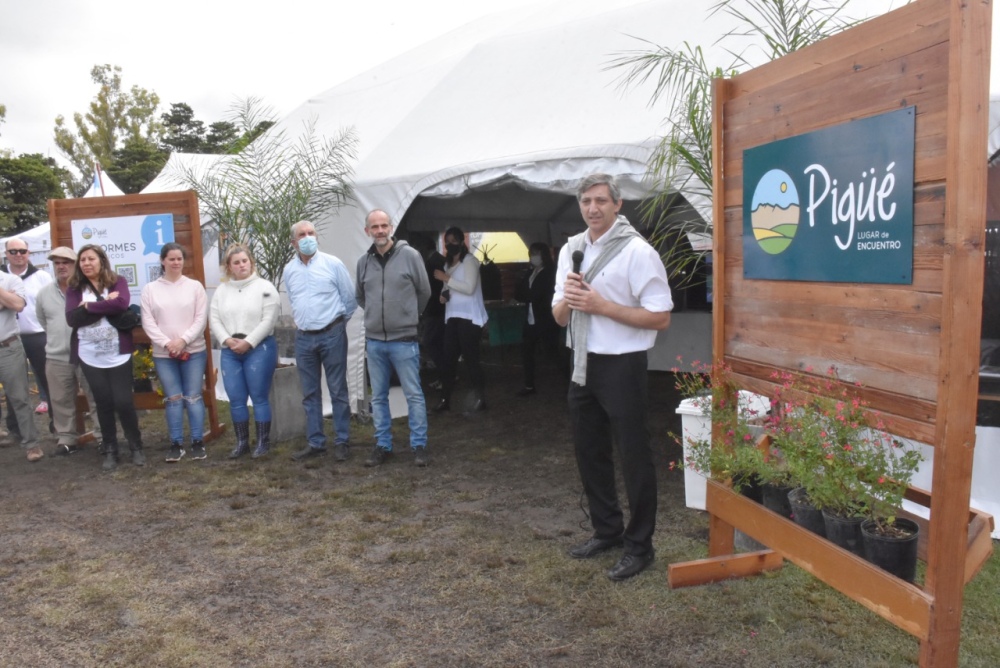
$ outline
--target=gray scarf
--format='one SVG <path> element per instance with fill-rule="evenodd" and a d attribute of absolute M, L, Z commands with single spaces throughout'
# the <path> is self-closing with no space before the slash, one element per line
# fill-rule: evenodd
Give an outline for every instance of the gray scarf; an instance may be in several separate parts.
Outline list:
<path fill-rule="evenodd" d="M 583 277 L 587 283 L 591 283 L 600 273 L 624 248 L 634 238 L 642 238 L 625 217 L 619 215 L 610 230 L 606 233 L 607 237 L 602 250 Z M 586 384 L 587 366 L 587 341 L 591 315 L 585 312 L 572 310 L 570 326 L 573 338 L 574 362 L 572 381 L 582 386 Z M 569 240 L 570 252 L 585 250 L 588 230 Z"/>

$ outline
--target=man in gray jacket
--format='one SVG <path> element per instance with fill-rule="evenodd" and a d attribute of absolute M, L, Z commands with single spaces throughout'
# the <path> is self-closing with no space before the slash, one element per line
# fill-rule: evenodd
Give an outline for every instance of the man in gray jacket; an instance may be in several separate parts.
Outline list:
<path fill-rule="evenodd" d="M 76 263 L 76 252 L 69 247 L 62 246 L 52 249 L 48 256 L 53 266 L 56 282 L 47 284 L 36 295 L 34 307 L 37 320 L 46 333 L 45 354 L 46 359 L 45 370 L 50 396 L 50 416 L 53 421 L 58 440 L 56 454 L 67 455 L 79 450 L 78 435 L 75 424 L 76 399 L 80 386 L 86 387 L 80 368 L 70 362 L 70 347 L 71 329 L 66 320 L 66 302 L 65 293 Z M 91 407 L 95 405 L 88 391 L 88 399 Z M 100 435 L 96 434 L 97 442 L 101 442 Z"/>
<path fill-rule="evenodd" d="M 388 398 L 391 372 L 395 369 L 407 402 L 410 433 L 410 444 L 415 454 L 414 464 L 421 467 L 427 465 L 427 420 L 426 405 L 420 381 L 420 355 L 417 328 L 420 315 L 430 297 L 430 286 L 421 254 L 405 242 L 392 237 L 393 227 L 390 217 L 382 210 L 374 209 L 365 217 L 366 232 L 374 241 L 367 253 L 358 260 L 356 278 L 356 295 L 358 303 L 364 310 L 368 370 L 372 388 L 372 406 L 376 443 L 364 465 L 380 466 L 392 453 L 391 415 Z"/>

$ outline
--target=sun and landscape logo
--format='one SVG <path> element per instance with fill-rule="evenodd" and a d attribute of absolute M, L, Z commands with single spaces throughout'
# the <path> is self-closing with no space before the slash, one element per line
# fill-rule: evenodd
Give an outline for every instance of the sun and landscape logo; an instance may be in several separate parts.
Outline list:
<path fill-rule="evenodd" d="M 769 255 L 778 255 L 787 249 L 794 238 L 799 225 L 800 202 L 797 189 L 790 175 L 779 169 L 772 169 L 761 178 L 754 192 L 751 208 L 751 218 L 754 237 L 762 250 Z"/>

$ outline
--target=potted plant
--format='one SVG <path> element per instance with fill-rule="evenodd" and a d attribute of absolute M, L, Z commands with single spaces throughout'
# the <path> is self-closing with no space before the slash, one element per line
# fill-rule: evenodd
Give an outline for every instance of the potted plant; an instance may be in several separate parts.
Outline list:
<path fill-rule="evenodd" d="M 909 582 L 913 582 L 916 570 L 919 525 L 912 520 L 897 517 L 907 488 L 922 459 L 920 452 L 915 448 L 896 439 L 885 438 L 879 443 L 879 447 L 872 447 L 863 452 L 864 482 L 866 518 L 861 524 L 863 556 L 870 562 Z"/>
<path fill-rule="evenodd" d="M 801 513 L 809 514 L 809 505 L 822 512 L 826 536 L 834 543 L 860 556 L 864 555 L 861 523 L 867 518 L 880 518 L 876 525 L 886 527 L 896 524 L 895 514 L 907 486 L 919 464 L 920 456 L 916 450 L 904 447 L 886 431 L 879 417 L 858 394 L 837 381 L 835 372 L 831 369 L 822 377 L 795 377 L 786 373 L 779 378 L 782 382 L 769 425 L 776 446 L 783 454 L 793 477 L 801 482 L 802 488 L 793 493 Z"/>
<path fill-rule="evenodd" d="M 732 380 L 730 370 L 724 366 L 716 366 L 695 362 L 691 372 L 681 372 L 675 368 L 676 388 L 713 422 L 722 424 L 721 438 L 713 444 L 711 435 L 705 438 L 680 437 L 675 434 L 670 435 L 685 448 L 684 466 L 705 476 L 731 485 L 734 490 L 760 502 L 759 482 L 757 476 L 763 457 L 756 444 L 763 433 L 767 409 L 766 402 L 751 393 L 739 390 Z"/>

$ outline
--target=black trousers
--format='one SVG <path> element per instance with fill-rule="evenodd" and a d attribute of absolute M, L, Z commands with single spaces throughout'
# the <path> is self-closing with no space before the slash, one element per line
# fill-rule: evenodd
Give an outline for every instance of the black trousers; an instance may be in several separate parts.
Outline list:
<path fill-rule="evenodd" d="M 526 388 L 534 388 L 536 376 L 536 349 L 541 345 L 544 357 L 559 362 L 559 329 L 544 329 L 526 322 L 522 334 L 522 361 L 524 372 L 524 384 Z"/>
<path fill-rule="evenodd" d="M 458 360 L 460 356 L 464 359 L 466 367 L 469 373 L 469 378 L 480 399 L 484 397 L 485 383 L 485 376 L 480 363 L 480 344 L 482 336 L 482 327 L 476 325 L 469 320 L 461 318 L 450 318 L 445 325 L 444 347 L 445 361 L 442 380 L 443 390 L 442 395 L 445 400 L 450 400 L 454 386 Z"/>
<path fill-rule="evenodd" d="M 116 413 L 131 450 L 141 449 L 142 445 L 138 419 L 133 398 L 133 386 L 132 363 L 131 357 L 127 362 L 116 367 L 108 368 L 94 367 L 82 362 L 80 364 L 95 400 L 98 420 L 104 444 L 117 446 L 117 434 L 115 420 Z"/>
<path fill-rule="evenodd" d="M 435 315 L 425 316 L 422 322 L 422 334 L 421 343 L 435 365 L 438 374 L 443 375 L 443 370 L 446 364 L 444 348 L 445 330 L 444 315 Z"/>
<path fill-rule="evenodd" d="M 624 536 L 626 554 L 643 555 L 652 550 L 652 536 L 655 529 L 657 505 L 657 483 L 647 421 L 648 405 L 647 356 L 644 351 L 619 355 L 588 355 L 587 382 L 585 387 L 571 382 L 568 397 L 577 461 L 581 479 L 588 502 L 595 536 L 602 538 Z M 629 522 L 625 525 L 616 490 L 613 448 L 617 448 L 630 512 Z"/>

